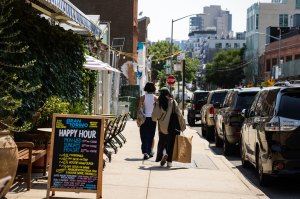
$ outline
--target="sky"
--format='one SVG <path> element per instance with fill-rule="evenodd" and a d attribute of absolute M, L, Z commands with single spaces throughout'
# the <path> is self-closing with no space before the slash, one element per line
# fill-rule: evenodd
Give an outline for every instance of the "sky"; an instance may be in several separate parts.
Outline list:
<path fill-rule="evenodd" d="M 242 32 L 246 30 L 246 22 L 247 8 L 248 8 L 255 3 L 260 2 L 271 2 L 271 0 L 138 0 L 138 12 L 143 14 L 137 18 L 146 17 L 150 17 L 150 23 L 148 26 L 148 39 L 151 41 L 165 40 L 167 37 L 171 38 L 171 31 L 172 19 L 175 20 L 188 15 L 193 14 L 203 13 L 203 7 L 213 5 L 220 5 L 222 10 L 228 10 L 232 15 L 232 29 L 234 33 L 238 32 Z M 188 40 L 189 24 L 189 17 L 180 20 L 173 23 L 173 38 L 176 40 Z"/>

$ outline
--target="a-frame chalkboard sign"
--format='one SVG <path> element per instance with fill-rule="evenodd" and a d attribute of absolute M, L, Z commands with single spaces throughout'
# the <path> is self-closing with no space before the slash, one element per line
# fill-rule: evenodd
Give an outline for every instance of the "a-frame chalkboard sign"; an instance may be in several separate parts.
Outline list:
<path fill-rule="evenodd" d="M 56 191 L 73 192 L 85 192 L 96 193 L 96 198 L 102 198 L 102 181 L 103 159 L 104 126 L 104 117 L 99 116 L 64 114 L 54 114 L 53 117 L 50 156 L 50 165 L 48 175 L 47 193 L 46 198 L 48 199 L 51 191 L 52 191 L 52 197 Z"/>

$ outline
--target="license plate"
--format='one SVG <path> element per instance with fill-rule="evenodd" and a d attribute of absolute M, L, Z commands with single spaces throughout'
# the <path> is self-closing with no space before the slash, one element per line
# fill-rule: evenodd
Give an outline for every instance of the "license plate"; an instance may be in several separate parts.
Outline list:
<path fill-rule="evenodd" d="M 200 114 L 195 114 L 195 117 L 200 117 Z"/>

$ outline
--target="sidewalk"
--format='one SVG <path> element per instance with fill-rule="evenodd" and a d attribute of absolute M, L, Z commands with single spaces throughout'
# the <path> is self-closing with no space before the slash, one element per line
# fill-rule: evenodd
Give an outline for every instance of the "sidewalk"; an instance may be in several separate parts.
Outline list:
<path fill-rule="evenodd" d="M 222 156 L 215 155 L 210 151 L 207 141 L 199 137 L 196 131 L 189 128 L 183 133 L 187 136 L 193 136 L 193 160 L 191 164 L 185 164 L 173 162 L 173 168 L 160 167 L 158 163 L 154 161 L 154 157 L 143 162 L 140 147 L 139 130 L 134 121 L 128 121 L 125 129 L 123 133 L 127 139 L 127 143 L 120 149 L 118 153 L 113 155 L 111 163 L 107 163 L 103 173 L 103 199 L 115 199 L 119 198 L 128 199 L 158 199 L 162 198 L 169 199 L 241 199 L 261 199 L 268 198 L 258 189 L 248 182 L 230 162 Z M 38 199 L 45 198 L 47 181 L 45 180 L 34 181 L 31 190 L 22 189 L 12 190 L 6 195 L 7 199 L 13 199 L 17 198 L 26 199 Z M 95 198 L 96 194 L 64 192 L 56 192 L 55 198 Z M 158 139 L 156 134 L 156 144 Z"/>

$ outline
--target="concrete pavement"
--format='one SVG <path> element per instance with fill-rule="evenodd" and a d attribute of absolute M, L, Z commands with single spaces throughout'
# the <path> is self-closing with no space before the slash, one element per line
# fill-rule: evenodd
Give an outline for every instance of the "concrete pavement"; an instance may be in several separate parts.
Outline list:
<path fill-rule="evenodd" d="M 154 161 L 154 157 L 143 162 L 140 147 L 139 129 L 134 121 L 128 121 L 125 129 L 123 133 L 127 139 L 127 143 L 121 148 L 117 154 L 113 154 L 112 162 L 107 164 L 103 174 L 103 199 L 110 199 L 122 198 L 127 199 L 158 199 L 162 198 L 169 199 L 242 199 L 263 199 L 268 197 L 244 178 L 240 173 L 227 159 L 222 156 L 213 154 L 208 147 L 208 142 L 200 137 L 195 130 L 189 128 L 183 133 L 188 137 L 193 136 L 192 164 L 185 164 L 173 162 L 173 168 L 161 167 Z M 34 182 L 31 191 L 26 191 L 25 186 L 16 186 L 6 195 L 7 199 L 13 199 L 17 198 L 28 199 L 36 199 L 45 198 L 47 180 L 39 180 Z M 64 192 L 56 192 L 55 198 L 95 198 L 96 194 Z M 156 145 L 158 139 L 156 134 Z"/>

